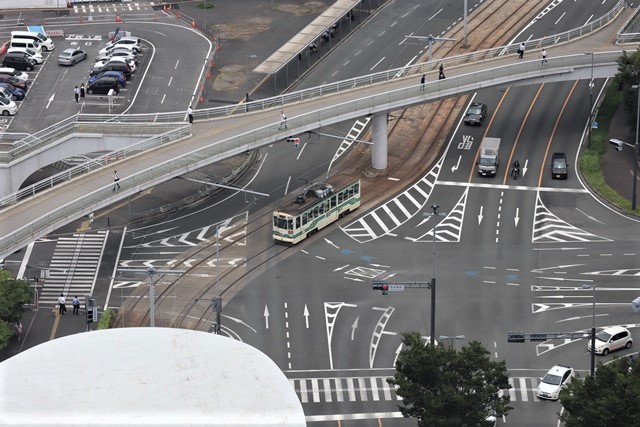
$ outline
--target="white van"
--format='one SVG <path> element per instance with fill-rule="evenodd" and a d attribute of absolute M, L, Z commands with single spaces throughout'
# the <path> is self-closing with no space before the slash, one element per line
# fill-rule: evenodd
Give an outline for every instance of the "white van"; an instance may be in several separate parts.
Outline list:
<path fill-rule="evenodd" d="M 37 64 L 41 64 L 45 61 L 41 53 L 39 53 L 34 50 L 30 48 L 14 47 L 10 47 L 7 51 L 7 53 L 24 53 L 28 56 L 32 58 L 36 63 Z"/>
<path fill-rule="evenodd" d="M 37 53 L 42 55 L 42 48 L 40 43 L 36 40 L 26 39 L 12 38 L 9 45 L 10 48 L 27 48 L 31 49 Z"/>
<path fill-rule="evenodd" d="M 42 51 L 52 51 L 55 47 L 53 40 L 45 35 L 37 32 L 25 31 L 12 31 L 11 36 L 13 38 L 29 39 L 38 41 L 42 46 Z"/>

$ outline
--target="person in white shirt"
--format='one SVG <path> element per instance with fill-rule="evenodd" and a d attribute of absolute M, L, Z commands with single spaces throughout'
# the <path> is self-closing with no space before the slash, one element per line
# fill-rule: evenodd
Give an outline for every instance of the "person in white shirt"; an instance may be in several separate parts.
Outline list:
<path fill-rule="evenodd" d="M 286 129 L 287 129 L 287 122 L 286 124 L 287 118 L 284 112 L 282 110 L 281 112 L 281 120 L 279 128 L 279 130 Z"/>
<path fill-rule="evenodd" d="M 188 118 L 190 124 L 194 123 L 193 122 L 193 111 L 191 105 L 190 105 L 187 110 Z"/>
<path fill-rule="evenodd" d="M 63 315 L 67 311 L 65 303 L 65 299 L 62 292 L 58 298 L 59 310 L 59 314 Z"/>

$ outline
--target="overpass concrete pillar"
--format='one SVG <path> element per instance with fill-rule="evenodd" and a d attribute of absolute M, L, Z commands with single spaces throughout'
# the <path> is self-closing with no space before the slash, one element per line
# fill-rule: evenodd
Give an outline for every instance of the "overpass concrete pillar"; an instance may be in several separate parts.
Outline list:
<path fill-rule="evenodd" d="M 372 155 L 372 167 L 371 165 L 372 172 L 375 172 L 379 174 L 384 172 L 387 168 L 388 118 L 388 113 L 378 113 L 373 115 L 372 122 L 372 138 L 373 142 Z"/>

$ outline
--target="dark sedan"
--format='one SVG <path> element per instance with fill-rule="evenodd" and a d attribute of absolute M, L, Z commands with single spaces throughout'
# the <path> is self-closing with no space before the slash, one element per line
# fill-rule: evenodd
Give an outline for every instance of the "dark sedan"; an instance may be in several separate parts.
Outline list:
<path fill-rule="evenodd" d="M 487 105 L 483 103 L 473 102 L 469 107 L 464 117 L 464 123 L 467 125 L 474 125 L 481 126 L 487 114 Z"/>
<path fill-rule="evenodd" d="M 11 99 L 14 100 L 20 100 L 24 99 L 25 95 L 25 91 L 12 85 L 8 83 L 0 83 L 0 87 L 6 89 L 11 95 Z"/>
<path fill-rule="evenodd" d="M 11 85 L 23 90 L 26 92 L 27 90 L 27 82 L 18 79 L 13 76 L 8 75 L 4 74 L 0 74 L 0 83 L 6 83 L 11 84 Z"/>

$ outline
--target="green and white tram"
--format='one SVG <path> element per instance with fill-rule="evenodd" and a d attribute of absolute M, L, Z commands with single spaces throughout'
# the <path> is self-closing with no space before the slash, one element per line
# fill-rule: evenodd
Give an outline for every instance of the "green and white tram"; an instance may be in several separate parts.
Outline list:
<path fill-rule="evenodd" d="M 317 183 L 305 188 L 303 193 L 276 210 L 273 215 L 273 237 L 276 242 L 294 245 L 359 207 L 361 200 L 361 187 L 360 180 L 355 180 L 346 185 L 340 187 L 336 190 L 333 186 L 325 183 Z"/>

